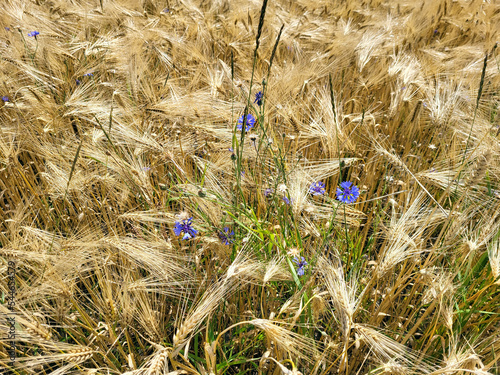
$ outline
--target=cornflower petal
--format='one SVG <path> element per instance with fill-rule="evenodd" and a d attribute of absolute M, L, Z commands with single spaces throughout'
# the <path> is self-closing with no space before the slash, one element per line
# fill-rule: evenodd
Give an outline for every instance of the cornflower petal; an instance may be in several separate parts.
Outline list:
<path fill-rule="evenodd" d="M 260 92 L 256 93 L 254 103 L 257 103 L 259 107 L 260 106 L 262 105 L 263 94 L 262 91 L 258 91 Z"/>
<path fill-rule="evenodd" d="M 311 185 L 309 191 L 312 195 L 324 195 L 325 193 L 325 186 L 323 182 L 319 181 L 320 182 L 316 182 Z"/>
<path fill-rule="evenodd" d="M 245 131 L 249 131 L 250 129 L 254 127 L 256 119 L 255 118 L 252 114 L 247 114 L 245 124 L 246 122 L 246 126 Z M 243 116 L 245 115 L 241 115 L 238 121 L 237 129 L 241 131 L 243 126 Z"/>
<path fill-rule="evenodd" d="M 336 191 L 337 199 L 342 202 L 345 203 L 351 203 L 355 202 L 358 198 L 360 194 L 360 192 L 358 188 L 349 181 L 345 181 L 340 184 L 340 188 L 337 188 Z"/>
<path fill-rule="evenodd" d="M 192 228 L 192 216 L 190 219 L 180 221 L 176 221 L 174 227 L 174 233 L 178 236 L 180 236 L 183 232 L 184 234 L 182 238 L 184 240 L 190 239 L 195 237 L 198 232 L 196 229 Z"/>

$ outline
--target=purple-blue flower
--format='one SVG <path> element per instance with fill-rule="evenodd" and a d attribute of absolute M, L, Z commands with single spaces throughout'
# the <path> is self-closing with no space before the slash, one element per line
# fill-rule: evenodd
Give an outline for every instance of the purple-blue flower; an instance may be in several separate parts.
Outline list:
<path fill-rule="evenodd" d="M 336 192 L 337 198 L 340 201 L 344 203 L 351 203 L 355 202 L 358 198 L 360 194 L 360 192 L 358 188 L 349 181 L 345 181 L 340 184 L 340 188 L 337 188 Z"/>
<path fill-rule="evenodd" d="M 228 245 L 232 243 L 233 241 L 234 236 L 234 232 L 232 229 L 229 233 L 229 227 L 224 227 L 224 232 L 219 232 L 218 237 L 219 235 L 219 238 L 223 244 Z"/>
<path fill-rule="evenodd" d="M 88 72 L 90 73 L 86 73 L 82 76 L 84 76 L 88 77 L 93 76 L 93 73 L 92 73 Z"/>
<path fill-rule="evenodd" d="M 256 93 L 254 103 L 257 103 L 259 107 L 260 106 L 262 105 L 263 94 L 262 91 L 258 91 L 260 92 Z"/>
<path fill-rule="evenodd" d="M 35 37 L 40 34 L 38 31 L 31 31 L 33 32 L 29 32 L 27 35 L 30 37 Z"/>
<path fill-rule="evenodd" d="M 81 81 L 77 79 L 76 80 L 76 84 L 77 86 L 80 85 Z"/>
<path fill-rule="evenodd" d="M 250 129 L 254 127 L 256 119 L 255 118 L 252 114 L 247 114 L 246 119 L 246 127 L 245 131 L 249 131 Z M 238 122 L 237 129 L 241 131 L 242 130 L 243 122 L 243 114 L 238 120 Z"/>
<path fill-rule="evenodd" d="M 264 190 L 264 194 L 267 198 L 268 197 L 274 192 L 272 188 L 267 188 Z"/>
<path fill-rule="evenodd" d="M 288 198 L 287 196 L 283 196 L 283 201 L 288 205 L 290 205 L 293 200 Z"/>
<path fill-rule="evenodd" d="M 320 181 L 321 182 L 316 182 L 311 185 L 309 190 L 310 194 L 315 195 L 324 195 L 325 193 L 325 185 L 324 183 Z"/>
<path fill-rule="evenodd" d="M 198 232 L 198 231 L 193 228 L 192 225 L 192 217 L 190 217 L 190 218 L 186 220 L 182 220 L 182 222 L 176 221 L 174 227 L 174 233 L 178 236 L 180 236 L 183 232 L 184 234 L 181 240 L 187 240 L 195 237 Z"/>
<path fill-rule="evenodd" d="M 2 100 L 5 102 L 8 102 L 9 101 L 9 97 L 7 96 L 2 96 Z"/>
<path fill-rule="evenodd" d="M 304 274 L 304 268 L 308 263 L 306 262 L 304 257 L 301 257 L 301 260 L 299 261 L 298 257 L 294 257 L 293 261 L 297 266 L 298 267 L 296 272 L 298 276 L 303 276 Z"/>

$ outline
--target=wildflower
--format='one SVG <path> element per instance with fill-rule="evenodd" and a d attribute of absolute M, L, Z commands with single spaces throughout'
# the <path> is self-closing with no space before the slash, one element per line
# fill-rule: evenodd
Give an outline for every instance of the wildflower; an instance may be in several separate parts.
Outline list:
<path fill-rule="evenodd" d="M 5 27 L 6 32 L 7 31 L 10 31 L 10 28 L 9 27 Z"/>
<path fill-rule="evenodd" d="M 175 222 L 174 231 L 174 232 L 178 237 L 179 235 L 180 237 L 181 233 L 185 233 L 181 240 L 187 240 L 195 237 L 198 232 L 198 231 L 193 228 L 192 225 L 192 217 L 190 217 L 190 218 L 182 220 L 182 223 L 178 221 Z"/>
<path fill-rule="evenodd" d="M 77 86 L 80 85 L 81 81 L 77 79 L 76 80 L 76 84 Z"/>
<path fill-rule="evenodd" d="M 321 182 L 316 182 L 311 185 L 309 191 L 312 195 L 324 195 L 325 193 L 325 187 L 324 183 L 320 181 Z"/>
<path fill-rule="evenodd" d="M 88 72 L 90 73 L 86 73 L 82 76 L 84 76 L 88 77 L 93 76 L 93 73 L 92 73 Z"/>
<path fill-rule="evenodd" d="M 300 250 L 298 248 L 294 247 L 295 248 L 290 248 L 287 253 L 289 255 L 294 257 L 298 257 L 300 254 Z"/>
<path fill-rule="evenodd" d="M 28 35 L 29 37 L 33 37 L 37 38 L 35 37 L 40 34 L 38 31 L 31 31 L 33 32 L 29 32 Z"/>
<path fill-rule="evenodd" d="M 358 188 L 349 181 L 345 181 L 340 184 L 340 188 L 337 188 L 336 194 L 338 200 L 344 203 L 352 203 L 356 201 L 359 196 L 360 193 Z"/>
<path fill-rule="evenodd" d="M 246 127 L 245 131 L 249 131 L 250 129 L 254 127 L 256 119 L 255 118 L 252 114 L 247 114 L 246 119 Z M 238 122 L 237 129 L 241 131 L 243 126 L 243 119 L 244 115 L 242 115 L 238 120 Z"/>
<path fill-rule="evenodd" d="M 287 189 L 287 186 L 285 184 L 282 184 L 278 185 L 278 190 L 280 193 L 284 193 Z"/>
<path fill-rule="evenodd" d="M 265 197 L 269 197 L 273 192 L 273 189 L 272 188 L 268 188 L 264 190 L 264 193 Z"/>
<path fill-rule="evenodd" d="M 292 199 L 290 199 L 286 196 L 283 196 L 283 201 L 288 205 L 290 205 L 292 201 Z"/>
<path fill-rule="evenodd" d="M 262 91 L 259 91 L 257 94 L 256 92 L 255 99 L 254 103 L 257 103 L 259 107 L 260 106 L 262 105 L 263 94 Z"/>
<path fill-rule="evenodd" d="M 143 167 L 142 170 L 146 172 L 150 171 L 152 169 L 149 167 Z"/>
<path fill-rule="evenodd" d="M 300 262 L 298 257 L 294 257 L 293 261 L 297 266 L 298 267 L 296 272 L 298 276 L 303 276 L 304 274 L 304 267 L 308 264 L 302 256 Z"/>
<path fill-rule="evenodd" d="M 224 227 L 224 232 L 221 232 L 218 234 L 219 238 L 223 244 L 228 245 L 232 243 L 233 241 L 234 234 L 234 230 L 231 230 L 231 232 L 229 232 L 229 227 Z"/>
<path fill-rule="evenodd" d="M 9 101 L 9 97 L 7 96 L 2 96 L 2 100 L 5 102 L 8 102 Z"/>

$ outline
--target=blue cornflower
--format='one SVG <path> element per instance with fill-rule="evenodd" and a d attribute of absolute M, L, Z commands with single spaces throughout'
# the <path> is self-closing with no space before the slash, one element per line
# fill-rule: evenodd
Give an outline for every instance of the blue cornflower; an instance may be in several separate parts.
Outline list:
<path fill-rule="evenodd" d="M 176 221 L 175 224 L 174 228 L 174 232 L 178 237 L 179 235 L 180 237 L 181 233 L 185 233 L 181 240 L 187 240 L 195 237 L 198 232 L 198 231 L 193 228 L 192 227 L 192 217 L 190 217 L 190 218 L 181 222 Z"/>
<path fill-rule="evenodd" d="M 6 32 L 7 31 L 10 31 L 10 28 L 9 27 L 5 27 Z"/>
<path fill-rule="evenodd" d="M 77 79 L 76 80 L 76 85 L 80 85 L 81 81 Z"/>
<path fill-rule="evenodd" d="M 304 257 L 301 257 L 301 260 L 299 261 L 298 257 L 294 257 L 293 261 L 297 266 L 298 267 L 296 272 L 298 276 L 303 276 L 304 274 L 304 267 L 309 264 L 306 262 Z"/>
<path fill-rule="evenodd" d="M 288 205 L 290 205 L 293 200 L 290 198 L 290 200 L 287 196 L 283 196 L 283 201 Z"/>
<path fill-rule="evenodd" d="M 218 237 L 219 235 L 219 238 L 223 244 L 228 245 L 232 243 L 233 242 L 234 234 L 234 230 L 231 230 L 231 232 L 229 232 L 229 227 L 224 227 L 224 232 L 219 232 Z"/>
<path fill-rule="evenodd" d="M 324 195 L 325 193 L 325 185 L 324 183 L 320 181 L 321 182 L 316 182 L 311 185 L 309 191 L 312 195 Z"/>
<path fill-rule="evenodd" d="M 247 114 L 246 119 L 246 127 L 245 131 L 249 131 L 250 129 L 254 127 L 256 119 L 255 118 L 252 114 Z M 238 122 L 237 129 L 241 131 L 242 130 L 243 120 L 243 114 L 238 120 Z"/>
<path fill-rule="evenodd" d="M 267 198 L 269 196 L 274 192 L 272 188 L 268 188 L 264 190 L 264 194 Z"/>
<path fill-rule="evenodd" d="M 27 35 L 30 37 L 35 37 L 36 39 L 36 36 L 40 34 L 38 31 L 31 31 L 33 32 L 29 32 Z"/>
<path fill-rule="evenodd" d="M 355 202 L 358 198 L 360 194 L 360 192 L 358 188 L 349 181 L 345 181 L 340 184 L 340 188 L 337 188 L 336 192 L 337 198 L 340 201 L 344 203 L 351 203 Z"/>
<path fill-rule="evenodd" d="M 260 106 L 262 105 L 263 94 L 262 91 L 259 91 L 257 94 L 256 92 L 255 99 L 254 103 L 257 103 L 259 107 Z"/>
<path fill-rule="evenodd" d="M 9 97 L 7 96 L 2 96 L 2 100 L 5 102 L 8 102 L 9 101 Z"/>
<path fill-rule="evenodd" d="M 94 73 L 89 73 L 91 72 L 84 74 L 83 76 L 89 77 L 94 75 L 92 74 Z"/>

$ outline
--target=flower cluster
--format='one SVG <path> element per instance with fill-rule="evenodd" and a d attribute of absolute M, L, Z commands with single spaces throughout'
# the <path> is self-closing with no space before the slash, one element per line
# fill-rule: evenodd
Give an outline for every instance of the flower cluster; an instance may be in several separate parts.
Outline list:
<path fill-rule="evenodd" d="M 306 262 L 304 256 L 303 258 L 302 256 L 300 261 L 298 257 L 294 257 L 293 261 L 297 266 L 298 267 L 296 272 L 298 276 L 303 276 L 304 274 L 304 267 L 309 264 Z"/>
<path fill-rule="evenodd" d="M 246 122 L 246 126 L 245 131 L 248 131 L 254 127 L 256 121 L 255 117 L 251 114 L 247 114 L 245 124 Z M 242 115 L 238 120 L 238 122 L 237 129 L 241 131 L 243 127 L 243 123 L 244 121 L 243 119 L 244 115 Z"/>
<path fill-rule="evenodd" d="M 30 37 L 35 37 L 36 39 L 36 36 L 40 34 L 38 31 L 31 31 L 33 32 L 29 32 L 27 35 Z"/>
<path fill-rule="evenodd" d="M 218 236 L 222 243 L 226 245 L 230 245 L 233 241 L 234 237 L 234 232 L 232 229 L 231 232 L 229 227 L 224 227 L 224 232 L 219 232 Z"/>
<path fill-rule="evenodd" d="M 7 102 L 9 101 L 9 97 L 7 96 L 2 96 L 2 101 Z"/>
<path fill-rule="evenodd" d="M 345 181 L 340 184 L 340 188 L 337 188 L 336 192 L 337 198 L 340 201 L 344 203 L 351 203 L 355 202 L 358 198 L 360 194 L 360 192 L 358 188 L 349 181 Z"/>
<path fill-rule="evenodd" d="M 187 240 L 195 237 L 198 232 L 197 230 L 192 227 L 192 217 L 188 218 L 190 219 L 175 222 L 174 228 L 174 232 L 176 236 L 180 236 L 183 232 L 184 234 L 181 240 Z"/>

